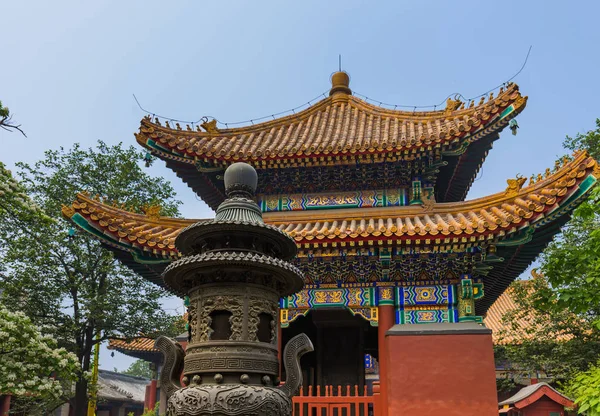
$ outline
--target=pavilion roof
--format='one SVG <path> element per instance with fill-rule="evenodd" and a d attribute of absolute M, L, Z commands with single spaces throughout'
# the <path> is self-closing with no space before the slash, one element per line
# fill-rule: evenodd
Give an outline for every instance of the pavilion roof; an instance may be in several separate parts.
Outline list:
<path fill-rule="evenodd" d="M 100 399 L 104 401 L 121 402 L 132 402 L 141 404 L 144 402 L 146 387 L 150 382 L 148 378 L 134 376 L 100 369 L 98 376 L 98 395 Z"/>
<path fill-rule="evenodd" d="M 158 349 L 154 347 L 155 339 L 146 337 L 139 337 L 131 340 L 111 339 L 109 341 L 108 349 L 115 350 L 130 356 L 152 362 L 161 361 L 162 353 Z"/>
<path fill-rule="evenodd" d="M 538 383 L 527 386 L 518 391 L 515 395 L 499 403 L 499 406 L 513 406 L 518 409 L 521 409 L 530 405 L 545 396 L 554 401 L 566 407 L 574 407 L 574 402 L 566 396 L 562 394 L 550 386 L 549 384 L 542 382 L 543 383 Z"/>
<path fill-rule="evenodd" d="M 153 338 L 145 336 L 141 336 L 130 340 L 118 339 L 109 339 L 108 349 L 117 351 L 130 356 L 153 362 L 161 362 L 163 358 L 162 353 L 155 345 L 156 338 Z M 187 342 L 187 333 L 178 335 L 175 339 L 180 342 Z M 182 318 L 187 321 L 187 312 Z"/>
<path fill-rule="evenodd" d="M 245 127 L 218 129 L 215 121 L 203 123 L 204 130 L 196 131 L 189 127 L 185 129 L 145 117 L 136 136 L 137 142 L 162 159 L 214 209 L 225 198 L 218 181 L 210 177 L 210 173 L 221 170 L 238 160 L 250 163 L 258 169 L 276 169 L 294 167 L 309 167 L 359 163 L 364 165 L 383 161 L 414 160 L 435 155 L 451 158 L 440 170 L 446 191 L 437 200 L 463 200 L 493 141 L 508 122 L 525 108 L 527 97 L 522 96 L 517 85 L 512 82 L 494 98 L 492 93 L 487 102 L 483 98 L 476 106 L 449 99 L 445 109 L 433 111 L 408 111 L 388 109 L 374 105 L 352 95 L 349 88 L 337 88 L 334 81 L 331 95 L 304 110 L 294 114 Z"/>
<path fill-rule="evenodd" d="M 600 170 L 596 161 L 582 151 L 554 172 L 523 188 L 524 179 L 511 179 L 505 191 L 472 201 L 449 203 L 434 203 L 429 205 L 358 209 L 333 209 L 314 212 L 302 211 L 264 213 L 265 222 L 278 227 L 294 238 L 300 250 L 299 257 L 341 255 L 343 251 L 350 254 L 358 248 L 399 246 L 412 250 L 434 251 L 464 250 L 474 246 L 493 245 L 498 247 L 498 255 L 506 260 L 501 269 L 496 268 L 489 273 L 482 305 L 485 311 L 504 290 L 536 257 L 568 218 L 570 212 L 600 178 Z M 179 256 L 174 244 L 176 236 L 182 229 L 199 220 L 185 220 L 133 213 L 83 194 L 78 194 L 72 205 L 63 207 L 63 214 L 85 230 L 93 234 L 114 250 L 118 258 L 152 281 L 162 285 L 161 272 L 168 263 Z"/>

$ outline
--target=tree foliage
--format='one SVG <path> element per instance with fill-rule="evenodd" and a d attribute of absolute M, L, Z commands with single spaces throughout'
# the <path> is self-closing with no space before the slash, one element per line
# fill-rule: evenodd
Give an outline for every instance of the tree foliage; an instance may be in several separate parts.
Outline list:
<path fill-rule="evenodd" d="M 516 307 L 505 314 L 502 319 L 505 328 L 499 335 L 500 345 L 496 347 L 496 360 L 505 362 L 509 364 L 508 372 L 515 377 L 535 377 L 539 374 L 545 374 L 556 381 L 567 380 L 580 371 L 584 371 L 600 357 L 600 332 L 592 325 L 592 321 L 586 316 L 577 315 L 566 309 L 560 308 L 547 308 L 539 305 L 552 293 L 545 276 L 534 273 L 534 279 L 514 282 L 508 290 Z"/>
<path fill-rule="evenodd" d="M 29 198 L 24 187 L 14 178 L 11 171 L 7 169 L 4 164 L 0 161 L 0 230 L 8 230 L 17 227 L 26 227 L 30 222 L 34 221 L 51 222 L 51 218 L 47 216 L 37 204 Z"/>
<path fill-rule="evenodd" d="M 0 392 L 13 395 L 20 405 L 18 410 L 30 415 L 39 414 L 47 414 L 70 397 L 72 383 L 77 377 L 78 362 L 76 356 L 62 348 L 58 348 L 56 340 L 50 336 L 42 334 L 26 315 L 21 312 L 11 312 L 4 307 L 0 305 Z"/>
<path fill-rule="evenodd" d="M 166 294 L 162 289 L 141 278 L 114 258 L 96 239 L 84 232 L 71 235 L 69 222 L 62 219 L 61 206 L 72 202 L 76 193 L 84 190 L 124 204 L 139 213 L 143 206 L 161 204 L 163 215 L 178 215 L 178 206 L 172 186 L 162 178 L 152 178 L 141 169 L 142 153 L 131 147 L 125 148 L 121 144 L 110 146 L 100 141 L 94 149 L 83 149 L 77 144 L 73 148 L 47 151 L 44 159 L 32 165 L 23 163 L 17 164 L 24 192 L 54 221 L 13 221 L 0 226 L 0 241 L 6 242 L 0 251 L 0 262 L 6 265 L 0 288 L 0 300 L 13 310 L 21 310 L 29 316 L 36 325 L 48 328 L 61 345 L 78 356 L 80 372 L 75 401 L 75 416 L 85 414 L 87 384 L 85 373 L 89 370 L 93 345 L 109 338 L 131 338 L 142 333 L 150 337 L 173 329 L 178 317 L 170 317 L 162 308 L 159 299 Z"/>
<path fill-rule="evenodd" d="M 153 372 L 150 368 L 150 363 L 144 360 L 138 359 L 131 364 L 127 369 L 121 373 L 151 379 L 153 378 Z"/>
<path fill-rule="evenodd" d="M 518 308 L 505 315 L 504 320 L 510 327 L 512 341 L 497 348 L 498 357 L 511 363 L 514 371 L 544 372 L 560 383 L 566 393 L 575 399 L 579 406 L 579 411 L 587 414 L 600 415 L 600 371 L 596 363 L 600 358 L 600 190 L 598 186 L 584 202 L 574 211 L 571 219 L 562 230 L 561 234 L 547 247 L 542 256 L 542 267 L 543 275 L 529 282 L 516 282 L 511 289 Z M 569 151 L 585 150 L 596 160 L 600 159 L 600 118 L 594 130 L 565 139 L 563 146 Z M 528 324 L 520 327 L 519 322 Z"/>
<path fill-rule="evenodd" d="M 589 370 L 579 373 L 573 377 L 566 387 L 567 394 L 576 398 L 575 401 L 578 407 L 577 409 L 580 414 L 584 414 L 590 416 L 600 416 L 600 361 L 598 364 L 590 367 Z"/>
<path fill-rule="evenodd" d="M 590 197 L 579 206 L 574 212 L 571 220 L 563 229 L 561 235 L 550 244 L 543 254 L 542 259 L 542 269 L 550 284 L 552 290 L 547 292 L 545 302 L 540 302 L 547 308 L 567 309 L 578 315 L 585 315 L 586 319 L 592 319 L 600 329 L 600 189 L 596 188 Z M 596 129 L 584 134 L 577 134 L 574 138 L 568 137 L 563 144 L 568 150 L 585 149 L 596 159 L 600 159 L 600 118 L 596 122 Z"/>

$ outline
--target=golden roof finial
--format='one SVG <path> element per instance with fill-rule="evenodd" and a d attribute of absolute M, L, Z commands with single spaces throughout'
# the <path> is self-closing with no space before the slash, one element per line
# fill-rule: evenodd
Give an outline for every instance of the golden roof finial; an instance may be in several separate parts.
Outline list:
<path fill-rule="evenodd" d="M 207 118 L 201 125 L 207 132 L 211 134 L 215 134 L 219 131 L 217 127 L 217 121 L 218 120 L 214 119 L 210 121 L 209 122 Z"/>
<path fill-rule="evenodd" d="M 332 96 L 333 94 L 340 93 L 350 95 L 353 93 L 349 87 L 350 78 L 348 74 L 344 71 L 339 71 L 334 73 L 331 77 L 331 81 L 332 85 L 329 95 Z"/>
<path fill-rule="evenodd" d="M 62 210 L 63 215 L 69 218 L 73 217 L 73 216 L 76 212 L 73 206 L 68 206 L 63 204 L 62 207 L 61 212 Z"/>
<path fill-rule="evenodd" d="M 509 197 L 510 198 L 514 197 L 518 195 L 520 190 L 523 186 L 526 181 L 526 178 L 519 175 L 517 175 L 517 177 L 513 179 L 508 179 L 507 182 L 508 186 L 505 191 L 505 196 Z"/>
<path fill-rule="evenodd" d="M 446 111 L 445 109 L 446 114 L 448 114 L 460 108 L 461 104 L 463 104 L 458 97 L 454 97 L 457 99 L 453 99 L 449 97 L 446 102 Z"/>
<path fill-rule="evenodd" d="M 480 105 L 484 104 L 485 100 L 485 96 L 482 96 L 480 100 L 478 105 Z"/>
<path fill-rule="evenodd" d="M 531 185 L 535 183 L 535 174 L 532 174 L 529 181 L 529 185 Z"/>

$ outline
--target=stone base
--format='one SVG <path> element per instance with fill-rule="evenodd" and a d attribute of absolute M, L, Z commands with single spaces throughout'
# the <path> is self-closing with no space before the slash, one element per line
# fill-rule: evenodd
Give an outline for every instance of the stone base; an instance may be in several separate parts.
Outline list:
<path fill-rule="evenodd" d="M 406 415 L 449 416 L 459 415 L 494 416 L 498 414 L 494 358 L 491 330 L 474 322 L 463 323 L 419 324 L 396 325 L 386 332 L 386 352 L 385 363 L 388 367 L 388 401 L 389 415 L 400 416 Z"/>

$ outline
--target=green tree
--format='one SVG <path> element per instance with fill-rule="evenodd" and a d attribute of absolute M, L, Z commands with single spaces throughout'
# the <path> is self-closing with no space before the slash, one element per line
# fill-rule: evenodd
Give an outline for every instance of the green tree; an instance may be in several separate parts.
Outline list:
<path fill-rule="evenodd" d="M 542 258 L 542 269 L 551 286 L 551 290 L 545 292 L 546 298 L 541 301 L 548 309 L 556 308 L 569 310 L 578 315 L 582 315 L 595 321 L 596 326 L 600 328 L 600 188 L 597 187 L 589 198 L 574 211 L 572 218 L 563 229 L 561 235 L 552 242 L 544 252 Z M 563 146 L 568 150 L 585 149 L 596 159 L 600 159 L 600 118 L 596 122 L 596 129 L 584 134 L 578 134 L 574 137 L 567 137 Z"/>
<path fill-rule="evenodd" d="M 571 397 L 575 397 L 575 402 L 578 407 L 577 409 L 580 414 L 584 414 L 590 416 L 600 416 L 600 361 L 597 365 L 591 366 L 589 370 L 579 373 L 574 377 L 572 379 L 566 387 L 567 394 L 570 394 Z"/>
<path fill-rule="evenodd" d="M 139 359 L 135 361 L 125 370 L 122 373 L 134 376 L 143 377 L 151 379 L 153 378 L 153 372 L 150 368 L 150 363 L 144 360 Z"/>
<path fill-rule="evenodd" d="M 132 338 L 142 333 L 150 337 L 170 330 L 180 317 L 171 317 L 163 310 L 159 301 L 165 294 L 164 290 L 148 282 L 123 265 L 95 239 L 83 231 L 72 235 L 71 224 L 62 219 L 61 206 L 72 201 L 76 193 L 85 190 L 125 204 L 139 211 L 142 206 L 161 203 L 163 215 L 177 216 L 179 202 L 174 199 L 175 193 L 170 183 L 161 178 L 152 178 L 139 167 L 143 158 L 142 153 L 132 147 L 110 146 L 100 141 L 94 149 L 82 149 L 78 144 L 68 150 L 63 149 L 47 151 L 44 159 L 32 165 L 23 163 L 17 164 L 25 191 L 46 214 L 55 220 L 50 222 L 33 220 L 26 223 L 15 221 L 0 228 L 0 241 L 7 242 L 0 250 L 0 262 L 6 266 L 0 286 L 0 300 L 10 308 L 25 312 L 36 325 L 48 328 L 62 346 L 75 353 L 79 362 L 79 373 L 73 401 L 76 416 L 82 416 L 86 414 L 88 382 L 92 351 L 95 344 L 110 338 Z"/>
<path fill-rule="evenodd" d="M 14 396 L 15 410 L 30 415 L 36 415 L 47 414 L 66 401 L 70 396 L 72 382 L 76 379 L 78 366 L 77 357 L 63 348 L 58 348 L 57 343 L 51 336 L 43 335 L 27 316 L 21 312 L 11 312 L 0 305 L 0 392 Z"/>
<path fill-rule="evenodd" d="M 568 381 L 575 373 L 586 370 L 589 366 L 597 361 L 600 355 L 600 332 L 592 324 L 592 320 L 586 315 L 577 315 L 566 309 L 558 308 L 548 308 L 541 306 L 551 290 L 544 276 L 534 273 L 534 279 L 514 282 L 508 290 L 516 307 L 506 313 L 502 318 L 505 329 L 499 334 L 500 344 L 495 347 L 495 360 L 509 364 L 508 372 L 515 378 L 534 376 L 539 373 L 544 373 L 556 381 Z"/>
<path fill-rule="evenodd" d="M 520 293 L 516 290 L 517 304 L 521 310 L 507 314 L 505 319 L 516 324 L 518 318 L 529 322 L 524 333 L 517 334 L 512 344 L 498 349 L 498 355 L 504 357 L 519 369 L 544 371 L 555 378 L 564 381 L 563 386 L 568 394 L 572 394 L 580 407 L 579 411 L 588 414 L 600 414 L 600 391 L 598 383 L 600 372 L 595 364 L 600 356 L 600 190 L 598 186 L 591 194 L 573 213 L 572 218 L 562 230 L 561 234 L 547 247 L 542 256 L 542 270 L 546 280 L 538 280 L 531 283 L 532 287 Z M 594 130 L 565 139 L 563 145 L 568 151 L 585 150 L 596 160 L 600 159 L 600 118 Z"/>

